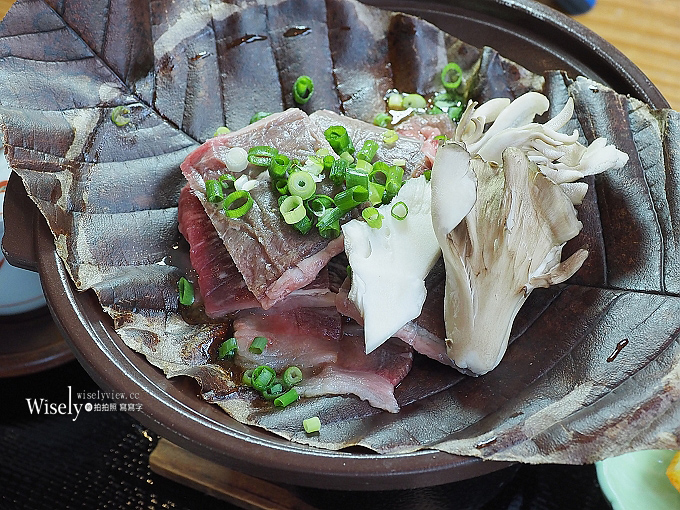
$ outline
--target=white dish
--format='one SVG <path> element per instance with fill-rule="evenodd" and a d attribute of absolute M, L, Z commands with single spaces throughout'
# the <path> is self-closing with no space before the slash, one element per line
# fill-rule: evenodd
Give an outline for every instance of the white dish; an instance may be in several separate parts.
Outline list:
<path fill-rule="evenodd" d="M 2 253 L 0 253 L 0 316 L 14 315 L 31 311 L 46 305 L 39 275 L 37 273 L 12 266 L 7 262 Z M 7 161 L 3 154 L 0 158 L 0 238 L 4 237 L 4 223 L 3 208 L 5 192 L 10 173 Z"/>

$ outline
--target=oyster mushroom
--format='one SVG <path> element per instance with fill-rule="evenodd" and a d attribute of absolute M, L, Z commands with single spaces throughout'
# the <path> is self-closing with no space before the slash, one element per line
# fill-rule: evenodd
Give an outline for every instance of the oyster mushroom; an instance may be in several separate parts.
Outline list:
<path fill-rule="evenodd" d="M 435 233 L 443 253 L 447 274 L 444 309 L 447 337 L 447 352 L 458 368 L 473 374 L 482 375 L 496 367 L 504 355 L 515 316 L 533 289 L 563 282 L 578 270 L 588 255 L 586 250 L 579 250 L 566 260 L 560 263 L 562 248 L 566 242 L 576 236 L 582 227 L 572 203 L 560 186 L 542 174 L 535 163 L 531 162 L 522 149 L 510 147 L 503 151 L 500 165 L 483 161 L 480 157 L 472 157 L 460 144 L 448 143 L 440 148 L 432 172 L 432 210 Z M 477 177 L 477 199 L 472 209 L 460 224 L 453 227 L 449 217 L 451 199 L 449 183 L 471 173 Z"/>

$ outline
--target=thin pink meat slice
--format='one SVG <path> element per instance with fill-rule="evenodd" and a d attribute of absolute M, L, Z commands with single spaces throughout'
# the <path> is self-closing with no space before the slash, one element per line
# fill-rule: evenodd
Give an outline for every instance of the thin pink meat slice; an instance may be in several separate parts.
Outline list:
<path fill-rule="evenodd" d="M 455 126 L 447 114 L 426 114 L 424 115 L 414 115 L 399 124 L 395 127 L 395 131 L 401 135 L 408 137 L 422 140 L 422 151 L 425 155 L 427 159 L 427 166 L 431 168 L 433 164 L 439 144 L 437 137 L 444 135 L 450 138 L 454 136 Z M 414 176 L 418 176 L 419 172 L 414 172 Z"/>
<path fill-rule="evenodd" d="M 240 313 L 234 322 L 234 335 L 238 344 L 238 353 L 234 360 L 241 366 L 249 368 L 265 364 L 275 369 L 279 374 L 290 366 L 297 366 L 303 371 L 304 381 L 295 388 L 302 397 L 353 394 L 369 402 L 372 406 L 392 412 L 397 412 L 399 407 L 394 396 L 394 387 L 406 376 L 412 365 L 412 352 L 409 346 L 400 342 L 386 344 L 369 355 L 363 353 L 363 338 L 352 330 L 342 333 L 342 318 L 335 308 L 303 308 L 280 310 L 276 307 L 269 310 L 252 310 Z M 248 349 L 254 338 L 260 336 L 267 337 L 268 343 L 262 354 L 253 354 Z"/>
<path fill-rule="evenodd" d="M 260 303 L 250 291 L 206 213 L 195 191 L 185 185 L 180 194 L 178 211 L 179 229 L 190 245 L 190 261 L 198 276 L 200 294 L 207 317 L 222 318 L 240 310 L 260 307 Z M 328 271 L 324 269 L 318 273 L 317 277 L 308 285 L 291 293 L 285 301 L 285 307 L 326 307 L 333 306 L 335 294 L 331 292 Z"/>
<path fill-rule="evenodd" d="M 196 191 L 207 214 L 249 289 L 264 309 L 270 308 L 294 291 L 311 283 L 330 259 L 344 250 L 342 237 L 330 240 L 321 237 L 315 229 L 306 234 L 301 234 L 285 223 L 278 209 L 278 195 L 272 192 L 266 172 L 261 175 L 255 187 L 250 191 L 254 204 L 248 212 L 239 218 L 230 218 L 225 215 L 220 206 L 207 202 L 204 197 L 204 179 L 212 179 L 226 172 L 222 157 L 225 150 L 234 146 L 240 146 L 247 150 L 253 146 L 268 145 L 291 157 L 304 159 L 320 148 L 330 148 L 323 135 L 301 110 L 293 109 L 263 119 L 239 131 L 211 139 L 189 155 L 181 167 L 191 187 Z"/>
<path fill-rule="evenodd" d="M 367 356 L 364 350 L 363 329 L 347 327 L 342 338 L 342 348 L 335 363 L 326 365 L 321 372 L 303 381 L 296 389 L 301 396 L 310 397 L 325 395 L 335 395 L 352 394 L 368 402 L 371 406 L 395 413 L 399 411 L 399 406 L 394 395 L 394 389 L 409 372 L 413 361 L 412 348 L 396 339 L 391 339 Z"/>
<path fill-rule="evenodd" d="M 190 262 L 198 276 L 199 287 L 206 314 L 212 318 L 220 318 L 236 311 L 259 306 L 259 302 L 248 288 L 205 211 L 201 202 L 190 187 L 186 186 L 181 190 L 178 209 L 179 230 L 190 245 Z"/>

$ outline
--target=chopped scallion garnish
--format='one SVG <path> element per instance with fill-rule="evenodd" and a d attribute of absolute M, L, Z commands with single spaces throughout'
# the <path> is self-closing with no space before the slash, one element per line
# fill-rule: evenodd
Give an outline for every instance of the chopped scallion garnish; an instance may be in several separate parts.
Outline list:
<path fill-rule="evenodd" d="M 256 146 L 249 149 L 248 154 L 248 161 L 253 164 L 259 166 L 268 167 L 272 158 L 278 155 L 278 149 L 268 146 Z"/>
<path fill-rule="evenodd" d="M 285 388 L 283 384 L 277 380 L 275 380 L 266 388 L 261 392 L 262 396 L 267 400 L 273 400 L 283 395 L 285 391 Z"/>
<path fill-rule="evenodd" d="M 291 195 L 300 197 L 303 201 L 313 196 L 316 192 L 316 183 L 311 174 L 305 171 L 298 171 L 291 174 L 288 179 L 288 190 Z"/>
<path fill-rule="evenodd" d="M 271 157 L 268 169 L 272 182 L 286 177 L 287 173 L 291 166 L 291 162 L 289 157 L 283 154 L 278 154 L 272 157 Z"/>
<path fill-rule="evenodd" d="M 265 390 L 274 380 L 276 375 L 275 371 L 270 367 L 266 365 L 260 365 L 254 369 L 251 378 L 251 383 L 252 387 L 261 392 Z"/>
<path fill-rule="evenodd" d="M 391 211 L 391 216 L 398 220 L 403 220 L 407 217 L 408 213 L 408 207 L 403 201 L 399 201 L 392 206 Z"/>
<path fill-rule="evenodd" d="M 243 372 L 242 378 L 242 382 L 244 385 L 251 386 L 252 384 L 252 377 L 254 369 L 248 369 Z"/>
<path fill-rule="evenodd" d="M 279 205 L 280 212 L 285 222 L 290 225 L 295 224 L 302 220 L 306 215 L 306 209 L 303 200 L 300 196 L 292 195 L 285 197 L 280 206 Z"/>
<path fill-rule="evenodd" d="M 230 172 L 239 173 L 246 169 L 248 165 L 248 154 L 244 148 L 240 147 L 233 147 L 228 150 L 224 159 L 224 162 Z"/>
<path fill-rule="evenodd" d="M 378 149 L 378 143 L 371 139 L 365 141 L 361 149 L 357 154 L 357 160 L 364 160 L 368 162 L 372 161 Z"/>
<path fill-rule="evenodd" d="M 262 354 L 267 345 L 268 339 L 265 337 L 259 336 L 254 338 L 249 347 L 249 352 L 256 354 Z"/>
<path fill-rule="evenodd" d="M 251 124 L 258 121 L 271 115 L 271 113 L 269 112 L 256 112 L 251 118 L 249 122 L 249 124 Z"/>
<path fill-rule="evenodd" d="M 368 207 L 362 211 L 362 216 L 370 228 L 380 228 L 382 225 L 383 215 L 374 207 Z"/>
<path fill-rule="evenodd" d="M 385 189 L 385 186 L 374 182 L 369 182 L 369 202 L 374 206 L 378 204 L 382 203 L 382 201 Z"/>
<path fill-rule="evenodd" d="M 238 349 L 238 345 L 236 339 L 233 337 L 227 340 L 220 345 L 218 352 L 218 359 L 222 360 L 228 357 L 231 357 L 235 355 Z"/>
<path fill-rule="evenodd" d="M 282 395 L 278 397 L 274 400 L 274 405 L 278 407 L 285 407 L 298 400 L 299 396 L 295 388 L 292 388 Z"/>
<path fill-rule="evenodd" d="M 284 372 L 282 377 L 284 386 L 291 387 L 301 382 L 303 378 L 303 374 L 299 367 L 295 366 L 289 366 Z"/>
<path fill-rule="evenodd" d="M 314 215 L 318 217 L 322 216 L 326 209 L 336 206 L 334 200 L 330 197 L 326 195 L 317 195 L 307 201 L 306 205 L 308 210 Z"/>
<path fill-rule="evenodd" d="M 181 277 L 178 282 L 179 301 L 181 305 L 190 306 L 194 301 L 194 290 L 193 286 L 185 277 Z"/>
<path fill-rule="evenodd" d="M 318 416 L 314 416 L 303 420 L 303 428 L 307 434 L 312 434 L 320 431 L 321 426 L 321 422 Z"/>
<path fill-rule="evenodd" d="M 308 76 L 305 75 L 298 77 L 294 84 L 293 89 L 293 96 L 296 103 L 300 104 L 304 104 L 308 102 L 312 95 L 314 90 L 314 85 L 313 80 Z"/>
<path fill-rule="evenodd" d="M 324 136 L 336 153 L 336 154 L 341 155 L 346 152 L 353 154 L 355 150 L 347 131 L 343 126 L 335 125 L 327 128 L 324 132 Z"/>
<path fill-rule="evenodd" d="M 392 116 L 386 113 L 379 113 L 374 119 L 373 124 L 377 126 L 385 128 L 389 126 L 391 124 L 392 120 Z"/>
<path fill-rule="evenodd" d="M 313 225 L 312 221 L 309 217 L 305 215 L 301 220 L 291 226 L 303 234 L 308 233 L 311 229 Z"/>
<path fill-rule="evenodd" d="M 213 203 L 217 203 L 221 202 L 224 198 L 224 194 L 222 184 L 221 182 L 215 179 L 211 179 L 204 182 L 206 191 L 205 193 L 207 201 Z"/>
<path fill-rule="evenodd" d="M 355 207 L 368 200 L 369 193 L 367 187 L 356 185 L 337 194 L 334 199 L 336 205 L 343 213 L 349 211 Z"/>
<path fill-rule="evenodd" d="M 460 66 L 454 62 L 450 62 L 442 69 L 441 76 L 441 80 L 444 87 L 448 90 L 453 90 L 457 88 L 461 85 L 462 81 L 463 72 Z M 453 74 L 453 79 L 449 79 L 449 75 Z"/>
<path fill-rule="evenodd" d="M 395 143 L 398 141 L 399 137 L 398 133 L 396 131 L 392 130 L 388 130 L 382 133 L 382 138 L 383 142 L 390 145 Z"/>
<path fill-rule="evenodd" d="M 250 210 L 253 205 L 254 201 L 249 192 L 244 190 L 239 190 L 231 193 L 224 199 L 223 208 L 226 215 L 230 218 L 238 218 L 246 214 Z M 240 201 L 246 201 L 232 210 L 231 206 Z"/>
<path fill-rule="evenodd" d="M 221 135 L 230 133 L 231 131 L 228 127 L 224 126 L 221 126 L 217 128 L 214 134 L 215 137 Z"/>
<path fill-rule="evenodd" d="M 339 185 L 343 183 L 345 179 L 345 175 L 348 167 L 348 162 L 342 159 L 334 160 L 330 169 L 329 176 L 330 179 L 334 184 Z"/>
<path fill-rule="evenodd" d="M 405 109 L 411 108 L 420 109 L 427 107 L 427 100 L 420 94 L 413 93 L 404 95 L 402 103 L 402 107 Z"/>
<path fill-rule="evenodd" d="M 387 97 L 388 105 L 389 110 L 399 110 L 403 109 L 403 96 L 398 93 L 392 93 Z"/>
<path fill-rule="evenodd" d="M 117 106 L 112 109 L 111 115 L 111 119 L 114 124 L 119 127 L 127 125 L 131 120 L 126 116 L 131 112 L 127 106 Z"/>
<path fill-rule="evenodd" d="M 356 166 L 348 166 L 348 167 L 345 173 L 345 183 L 348 189 L 356 186 L 361 186 L 368 189 L 369 173 L 372 169 L 372 165 L 363 160 L 358 160 Z"/>
<path fill-rule="evenodd" d="M 318 220 L 317 227 L 320 235 L 327 239 L 332 239 L 337 238 L 340 234 L 339 218 L 345 213 L 338 207 L 334 207 L 332 208 L 328 208 Z"/>
<path fill-rule="evenodd" d="M 277 180 L 274 185 L 277 191 L 280 195 L 287 195 L 288 193 L 288 179 L 286 178 L 282 178 L 278 180 Z M 282 197 L 280 198 L 284 198 L 286 197 Z"/>

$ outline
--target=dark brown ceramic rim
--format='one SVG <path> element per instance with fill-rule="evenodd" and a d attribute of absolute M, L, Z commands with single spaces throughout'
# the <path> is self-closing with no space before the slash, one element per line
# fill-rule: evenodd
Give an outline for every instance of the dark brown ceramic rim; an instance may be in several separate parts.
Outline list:
<path fill-rule="evenodd" d="M 6 248 L 7 257 L 39 271 L 51 310 L 78 358 L 96 381 L 105 389 L 137 394 L 143 410 L 134 415 L 140 422 L 179 445 L 207 458 L 256 476 L 287 483 L 333 489 L 364 490 L 406 489 L 463 480 L 503 468 L 509 464 L 426 451 L 400 455 L 380 455 L 326 451 L 291 443 L 234 421 L 216 407 L 206 403 L 197 396 L 198 388 L 189 378 L 168 380 L 141 356 L 127 348 L 113 330 L 110 319 L 101 309 L 93 293 L 77 293 L 64 267 L 56 253 L 52 236 L 42 218 L 36 218 L 31 231 L 29 222 L 14 227 L 13 241 Z M 493 46 L 505 56 L 536 72 L 563 68 L 572 76 L 582 74 L 614 88 L 619 92 L 632 95 L 658 108 L 667 107 L 668 103 L 637 67 L 609 44 L 579 24 L 549 8 L 533 2 L 528 5 L 509 0 L 465 1 L 452 2 L 405 0 L 370 0 L 370 4 L 417 14 L 471 44 Z"/>

